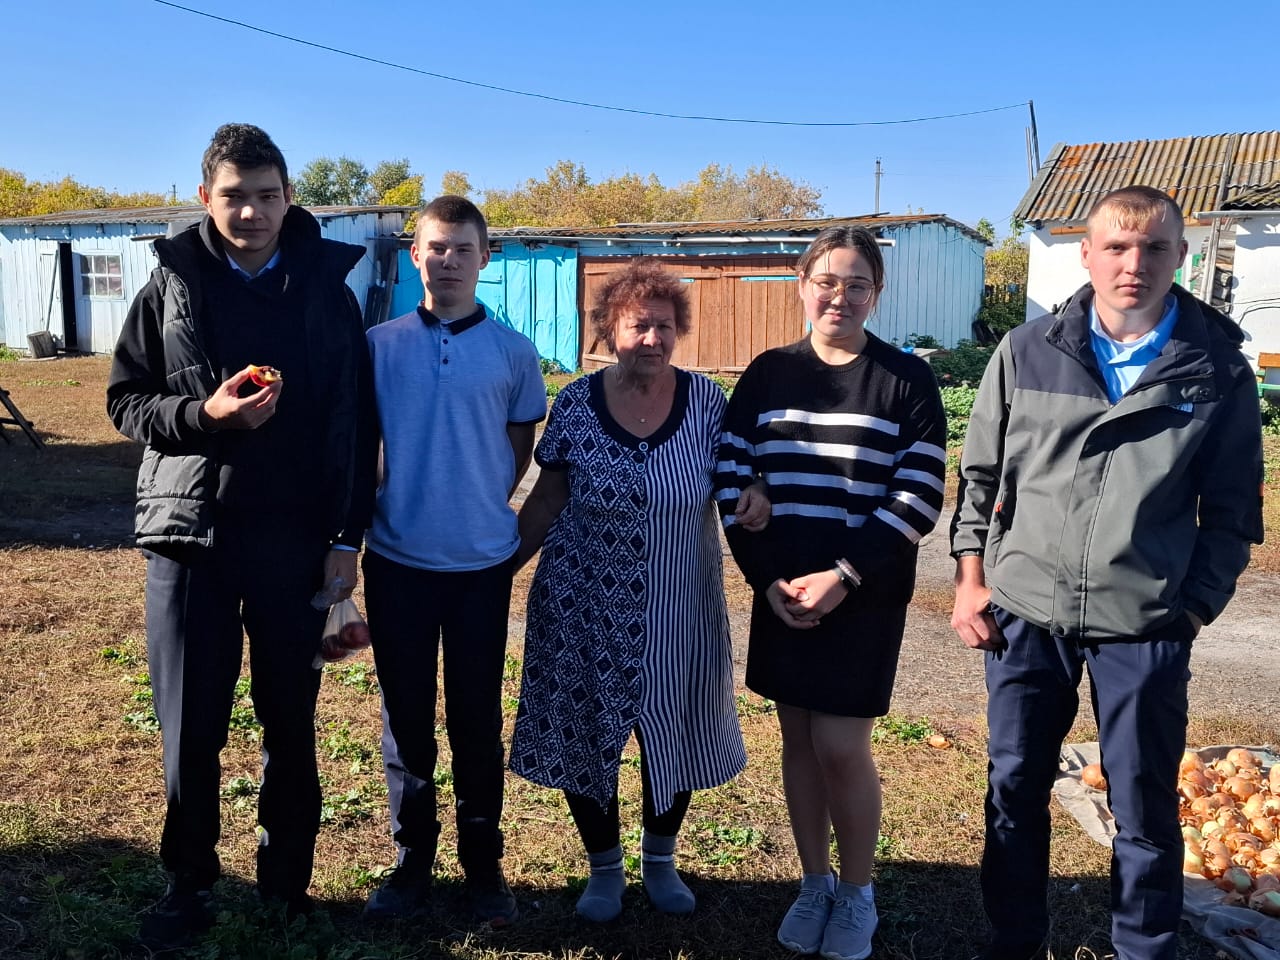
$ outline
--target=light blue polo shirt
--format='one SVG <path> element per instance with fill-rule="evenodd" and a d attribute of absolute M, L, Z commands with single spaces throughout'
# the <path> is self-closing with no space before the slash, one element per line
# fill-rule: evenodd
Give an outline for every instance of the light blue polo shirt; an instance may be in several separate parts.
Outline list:
<path fill-rule="evenodd" d="M 1094 305 L 1090 305 L 1090 324 L 1091 344 L 1105 382 L 1110 401 L 1114 404 L 1133 387 L 1148 364 L 1159 355 L 1169 340 L 1177 320 L 1178 310 L 1176 297 L 1172 293 L 1165 298 L 1165 309 L 1160 321 L 1151 331 L 1134 341 L 1120 342 L 1110 337 L 1103 328 Z"/>
<path fill-rule="evenodd" d="M 532 424 L 546 416 L 546 399 L 537 350 L 528 338 L 484 315 L 446 323 L 418 310 L 370 329 L 367 334 L 383 445 L 383 476 L 366 545 L 384 557 L 408 566 L 437 571 L 466 571 L 487 568 L 510 558 L 518 547 L 517 520 L 507 496 L 515 480 L 514 457 L 506 431 L 508 424 Z"/>

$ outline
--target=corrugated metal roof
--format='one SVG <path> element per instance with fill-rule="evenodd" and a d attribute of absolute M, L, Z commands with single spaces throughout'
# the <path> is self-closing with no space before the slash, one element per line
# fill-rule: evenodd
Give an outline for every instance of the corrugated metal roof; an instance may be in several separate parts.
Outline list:
<path fill-rule="evenodd" d="M 196 220 L 204 215 L 204 208 L 199 205 L 174 205 L 170 206 L 137 208 L 103 208 L 75 211 L 66 211 L 31 217 L 0 219 L 0 225 L 66 225 L 136 223 L 167 224 L 173 222 L 188 222 Z M 418 208 L 410 206 L 339 206 L 325 205 L 305 208 L 319 219 L 373 212 L 413 212 Z"/>
<path fill-rule="evenodd" d="M 1142 183 L 1167 192 L 1190 220 L 1197 211 L 1218 210 L 1231 205 L 1234 200 L 1259 188 L 1280 187 L 1280 131 L 1076 145 L 1056 144 L 1013 214 L 1026 221 L 1077 224 L 1084 222 L 1096 203 L 1110 191 Z"/>
<path fill-rule="evenodd" d="M 834 218 L 763 219 L 732 221 L 635 223 L 610 226 L 490 228 L 490 239 L 559 239 L 579 238 L 602 239 L 644 239 L 663 240 L 699 237 L 715 238 L 777 236 L 810 237 L 830 226 L 862 226 L 872 230 L 929 223 L 943 223 L 980 242 L 986 242 L 973 228 L 943 215 L 933 214 L 891 215 L 884 214 Z"/>
<path fill-rule="evenodd" d="M 1266 187 L 1261 187 L 1241 192 L 1234 198 L 1226 203 L 1223 208 L 1227 210 L 1271 210 L 1280 209 L 1280 182 Z"/>

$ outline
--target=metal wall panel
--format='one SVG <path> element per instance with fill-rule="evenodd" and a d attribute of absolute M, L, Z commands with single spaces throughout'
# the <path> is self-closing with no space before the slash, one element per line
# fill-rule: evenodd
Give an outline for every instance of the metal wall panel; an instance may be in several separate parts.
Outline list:
<path fill-rule="evenodd" d="M 97 224 L 81 218 L 72 224 L 7 224 L 0 228 L 0 298 L 4 298 L 0 342 L 26 350 L 28 334 L 48 329 L 61 344 L 63 327 L 60 285 L 53 282 L 59 241 L 70 243 L 73 257 L 78 342 L 70 347 L 96 353 L 109 353 L 114 347 L 131 302 L 146 283 L 158 263 L 149 235 L 163 235 L 165 225 L 148 222 L 144 224 L 109 220 Z M 398 235 L 403 229 L 405 214 L 396 208 L 384 211 L 363 211 L 320 218 L 321 230 L 324 237 L 366 247 L 366 254 L 349 275 L 348 282 L 361 304 L 378 271 L 371 255 L 373 237 Z M 112 254 L 121 258 L 124 297 L 117 299 L 97 299 L 80 296 L 79 257 L 94 254 Z"/>
<path fill-rule="evenodd" d="M 886 284 L 884 293 L 871 321 L 870 329 L 884 340 L 901 343 L 914 334 L 929 335 L 946 347 L 953 347 L 959 340 L 972 338 L 972 323 L 981 305 L 984 277 L 984 245 L 955 229 L 940 223 L 930 223 L 888 230 L 885 237 L 895 241 L 894 247 L 882 248 L 886 265 Z"/>

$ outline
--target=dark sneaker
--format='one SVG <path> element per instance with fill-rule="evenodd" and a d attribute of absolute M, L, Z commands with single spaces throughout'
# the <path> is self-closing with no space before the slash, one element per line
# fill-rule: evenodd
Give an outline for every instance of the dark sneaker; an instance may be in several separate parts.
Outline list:
<path fill-rule="evenodd" d="M 204 933 L 211 928 L 216 918 L 212 893 L 208 890 L 180 891 L 171 884 L 165 894 L 157 904 L 144 914 L 140 922 L 139 941 L 146 947 L 154 951 L 174 950 L 190 946 Z"/>
<path fill-rule="evenodd" d="M 285 895 L 264 891 L 259 887 L 256 892 L 261 903 L 268 909 L 282 908 L 286 921 L 291 921 L 300 916 L 309 917 L 314 913 L 315 907 L 314 900 L 305 892 L 292 895 Z"/>
<path fill-rule="evenodd" d="M 1029 944 L 1011 945 L 1000 945 L 992 944 L 973 960 L 1046 960 L 1047 954 L 1047 942 L 1042 942 L 1033 945 Z"/>
<path fill-rule="evenodd" d="M 409 854 L 368 898 L 363 913 L 365 919 L 393 919 L 410 917 L 425 910 L 430 904 L 432 881 L 431 864 L 427 861 Z"/>
<path fill-rule="evenodd" d="M 518 919 L 518 907 L 514 896 L 504 877 L 500 865 L 489 870 L 468 872 L 466 876 L 465 885 L 475 918 L 495 928 L 507 927 Z"/>

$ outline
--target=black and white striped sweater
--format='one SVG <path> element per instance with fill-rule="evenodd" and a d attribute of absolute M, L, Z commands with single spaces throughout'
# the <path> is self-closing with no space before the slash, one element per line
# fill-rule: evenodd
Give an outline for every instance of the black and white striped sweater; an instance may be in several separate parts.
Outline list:
<path fill-rule="evenodd" d="M 831 366 L 818 358 L 808 339 L 758 355 L 739 380 L 726 412 L 715 480 L 715 495 L 735 559 L 754 588 L 761 591 L 779 577 L 786 579 L 831 568 L 839 557 L 847 558 L 864 579 L 854 603 L 876 606 L 904 604 L 912 593 L 917 542 L 936 525 L 943 499 L 946 422 L 935 377 L 926 363 L 869 335 L 867 347 L 857 359 L 843 366 Z M 738 494 L 758 476 L 766 480 L 772 505 L 771 521 L 764 532 L 752 535 L 732 521 Z"/>

